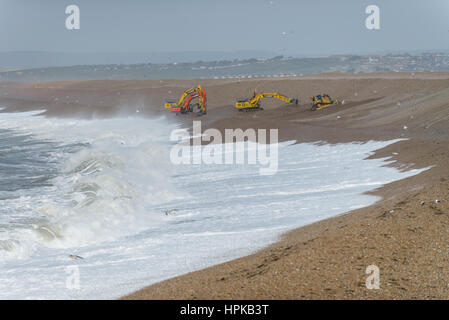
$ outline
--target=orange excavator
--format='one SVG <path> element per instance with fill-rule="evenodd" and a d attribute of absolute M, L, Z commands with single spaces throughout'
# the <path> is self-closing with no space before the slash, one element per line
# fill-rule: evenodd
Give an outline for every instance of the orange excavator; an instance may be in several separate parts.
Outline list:
<path fill-rule="evenodd" d="M 167 100 L 164 107 L 170 110 L 170 112 L 175 112 L 178 114 L 185 114 L 191 112 L 193 112 L 195 107 L 197 108 L 197 115 L 203 115 L 207 113 L 207 104 L 206 93 L 205 89 L 198 85 L 197 87 L 191 88 L 184 91 L 184 92 L 178 100 L 178 101 Z M 198 97 L 198 103 L 192 105 L 192 100 Z"/>

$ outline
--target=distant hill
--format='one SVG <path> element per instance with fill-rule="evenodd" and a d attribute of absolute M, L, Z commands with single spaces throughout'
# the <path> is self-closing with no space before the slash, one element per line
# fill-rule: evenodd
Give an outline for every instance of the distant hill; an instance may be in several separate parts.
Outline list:
<path fill-rule="evenodd" d="M 121 52 L 75 53 L 53 52 L 27 51 L 0 52 L 0 70 L 6 68 L 32 68 L 55 67 L 82 65 L 100 65 L 123 64 L 159 63 L 190 62 L 194 62 L 199 60 L 208 61 L 227 60 L 255 58 L 267 58 L 275 56 L 276 52 L 249 50 L 247 51 L 220 52 L 218 51 L 204 52 L 200 51 L 178 52 Z"/>

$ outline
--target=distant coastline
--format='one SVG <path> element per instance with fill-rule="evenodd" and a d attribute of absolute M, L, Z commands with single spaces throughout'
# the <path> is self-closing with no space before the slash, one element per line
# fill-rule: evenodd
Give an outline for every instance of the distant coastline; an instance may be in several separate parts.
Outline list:
<path fill-rule="evenodd" d="M 256 58 L 234 58 L 243 55 L 214 55 L 223 59 L 218 60 L 199 60 L 195 62 L 187 62 L 183 60 L 170 59 L 170 63 L 143 63 L 125 64 L 109 63 L 115 59 L 104 59 L 101 64 L 82 64 L 69 66 L 29 67 L 19 66 L 3 66 L 0 70 L 0 81 L 28 82 L 41 81 L 94 80 L 131 80 L 186 79 L 231 79 L 297 77 L 304 75 L 324 73 L 343 73 L 360 74 L 384 72 L 449 72 L 449 53 L 439 52 L 414 55 L 409 54 L 365 55 L 336 55 L 320 57 L 297 57 L 280 55 L 267 57 L 268 53 L 262 53 Z M 151 55 L 142 55 L 136 60 L 141 61 L 153 61 Z M 76 59 L 72 61 L 85 61 Z M 4 64 L 6 60 L 1 60 Z"/>

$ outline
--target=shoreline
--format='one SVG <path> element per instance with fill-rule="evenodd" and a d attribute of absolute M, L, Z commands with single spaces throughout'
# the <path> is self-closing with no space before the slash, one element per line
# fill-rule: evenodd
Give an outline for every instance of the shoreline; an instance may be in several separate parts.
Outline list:
<path fill-rule="evenodd" d="M 449 260 L 447 252 L 449 217 L 449 168 L 447 170 L 449 114 L 447 103 L 449 96 L 449 74 L 419 74 L 412 79 L 409 75 L 313 76 L 306 79 L 250 80 L 241 82 L 201 80 L 207 84 L 210 106 L 208 115 L 201 119 L 209 128 L 279 128 L 280 141 L 295 140 L 299 142 L 324 142 L 333 143 L 408 138 L 379 150 L 372 157 L 389 157 L 396 162 L 388 164 L 401 170 L 434 166 L 425 172 L 384 186 L 368 194 L 380 196 L 381 200 L 370 206 L 295 229 L 283 235 L 279 241 L 251 255 L 157 283 L 124 297 L 128 299 L 387 299 L 449 298 L 449 292 Z M 163 85 L 157 81 L 120 81 L 111 83 L 107 81 L 22 84 L 0 83 L 0 104 L 8 108 L 2 112 L 34 110 L 46 105 L 46 116 L 101 117 L 136 113 L 136 104 L 143 106 L 142 114 L 146 116 L 163 115 L 165 110 L 158 109 L 168 91 L 177 90 L 196 81 L 164 81 Z M 269 102 L 265 111 L 254 114 L 241 114 L 229 107 L 235 97 L 249 91 L 255 87 L 274 87 L 291 96 L 300 92 L 305 96 L 320 89 L 348 102 L 341 106 L 313 113 L 304 107 L 304 101 L 301 109 Z M 365 286 L 365 268 L 372 263 L 380 267 L 381 290 L 367 290 Z M 119 104 L 113 101 L 118 92 L 122 92 Z M 186 123 L 197 118 L 186 117 Z M 355 81 L 348 85 L 348 78 Z"/>
<path fill-rule="evenodd" d="M 383 186 L 368 194 L 379 196 L 380 200 L 369 206 L 354 210 L 288 231 L 274 243 L 248 256 L 243 257 L 156 283 L 121 298 L 126 300 L 131 299 L 179 299 L 183 300 L 234 299 L 240 300 L 305 299 L 448 299 L 449 291 L 445 277 L 448 259 L 446 254 L 438 258 L 437 269 L 443 268 L 435 277 L 435 271 L 429 274 L 418 271 L 424 261 L 416 260 L 408 261 L 407 252 L 417 250 L 427 252 L 426 269 L 434 269 L 429 261 L 435 260 L 432 254 L 435 250 L 442 251 L 440 247 L 434 248 L 434 243 L 427 243 L 419 238 L 424 235 L 426 230 L 421 227 L 430 221 L 436 224 L 443 218 L 444 222 L 437 231 L 446 232 L 449 224 L 449 205 L 445 197 L 449 188 L 448 180 L 436 182 L 440 174 L 432 168 L 415 176 L 393 182 Z M 366 267 L 373 264 L 379 266 L 381 274 L 381 290 L 369 290 L 365 288 Z M 394 144 L 379 150 L 371 158 L 381 158 L 392 148 L 397 150 Z M 420 146 L 413 141 L 407 140 L 395 144 L 405 143 L 404 148 Z M 392 166 L 401 166 L 411 164 L 398 159 Z M 408 220 L 405 225 L 398 226 L 394 224 L 402 220 Z M 440 203 L 435 203 L 434 197 L 442 199 Z M 432 289 L 428 291 L 421 290 L 426 287 Z M 340 259 L 342 255 L 350 260 Z M 300 279 L 292 280 L 293 275 Z M 445 240 L 438 244 L 444 246 Z M 412 281 L 414 286 L 407 285 Z"/>

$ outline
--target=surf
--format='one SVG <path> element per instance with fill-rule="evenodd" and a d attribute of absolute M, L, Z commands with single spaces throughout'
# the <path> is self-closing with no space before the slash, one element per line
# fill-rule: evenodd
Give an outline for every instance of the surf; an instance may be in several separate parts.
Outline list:
<path fill-rule="evenodd" d="M 249 254 L 277 240 L 281 234 L 294 228 L 372 204 L 378 199 L 364 193 L 387 183 L 416 174 L 425 169 L 402 172 L 387 166 L 389 159 L 363 160 L 374 151 L 396 141 L 338 144 L 334 145 L 296 144 L 292 141 L 278 143 L 279 162 L 277 173 L 271 176 L 259 175 L 259 166 L 240 164 L 221 165 L 217 164 L 177 165 L 171 163 L 169 154 L 173 144 L 169 139 L 172 130 L 180 129 L 163 118 L 147 119 L 134 117 L 90 120 L 46 118 L 37 112 L 1 114 L 0 129 L 25 137 L 31 146 L 46 156 L 39 158 L 40 165 L 51 173 L 46 182 L 28 189 L 19 188 L 15 198 L 1 199 L 0 270 L 0 298 L 54 298 L 63 299 L 116 298 L 149 284 Z M 70 290 L 65 286 L 66 268 L 78 267 L 82 281 L 79 290 Z M 243 152 L 254 147 L 246 143 L 243 148 L 234 148 Z M 39 176 L 31 171 L 30 176 Z M 83 257 L 75 260 L 70 257 Z"/>

